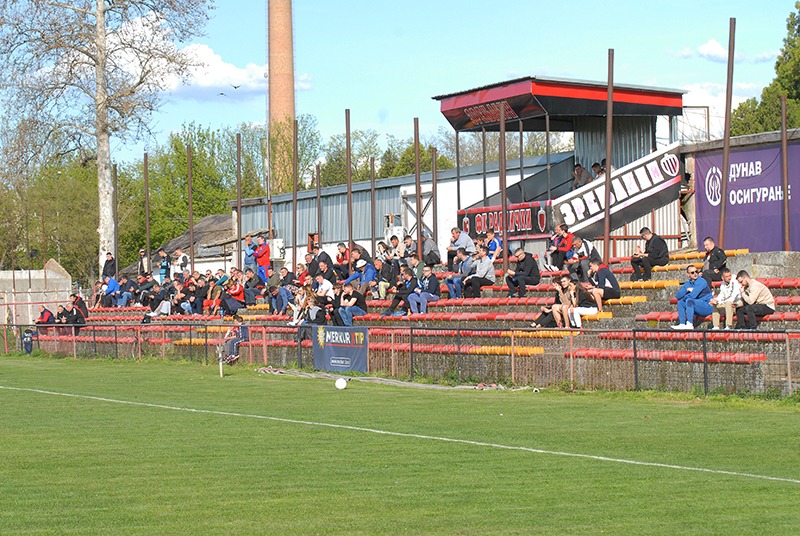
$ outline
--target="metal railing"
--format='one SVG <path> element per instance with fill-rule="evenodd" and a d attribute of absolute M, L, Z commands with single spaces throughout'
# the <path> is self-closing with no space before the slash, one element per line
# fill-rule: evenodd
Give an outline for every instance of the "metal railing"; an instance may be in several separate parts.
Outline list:
<path fill-rule="evenodd" d="M 498 327 L 436 327 L 402 326 L 369 326 L 369 373 L 392 377 L 452 383 L 491 383 L 580 389 L 638 390 L 643 389 L 709 393 L 778 393 L 791 396 L 797 389 L 796 379 L 800 373 L 800 331 L 766 331 L 754 332 L 643 330 L 539 330 Z M 79 327 L 60 325 L 7 325 L 2 339 L 5 353 L 24 350 L 25 331 L 31 331 L 29 346 L 49 354 L 112 357 L 116 359 L 185 359 L 206 364 L 218 361 L 227 324 L 171 323 L 135 324 L 91 324 Z M 238 349 L 242 363 L 290 367 L 313 363 L 310 339 L 297 343 L 299 328 L 284 325 L 249 323 L 250 339 Z"/>

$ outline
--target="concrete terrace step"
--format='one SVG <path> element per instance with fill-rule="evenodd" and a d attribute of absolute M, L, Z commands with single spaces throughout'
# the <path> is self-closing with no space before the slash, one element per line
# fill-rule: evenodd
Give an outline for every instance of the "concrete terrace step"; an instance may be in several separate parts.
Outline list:
<path fill-rule="evenodd" d="M 760 353 L 716 352 L 688 351 L 656 350 L 640 350 L 635 352 L 631 349 L 615 349 L 577 348 L 572 353 L 568 351 L 564 353 L 565 357 L 572 356 L 576 358 L 593 359 L 633 360 L 635 356 L 637 360 L 653 361 L 703 363 L 707 361 L 710 363 L 749 364 L 766 361 L 766 354 Z"/>

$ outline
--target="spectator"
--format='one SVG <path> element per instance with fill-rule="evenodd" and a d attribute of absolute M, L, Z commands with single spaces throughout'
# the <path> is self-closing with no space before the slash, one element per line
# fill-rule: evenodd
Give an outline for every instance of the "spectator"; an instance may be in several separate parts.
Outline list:
<path fill-rule="evenodd" d="M 336 264 L 334 264 L 333 268 L 339 279 L 345 280 L 350 274 L 349 264 L 350 256 L 350 251 L 344 243 L 339 243 L 337 246 Z"/>
<path fill-rule="evenodd" d="M 493 262 L 497 259 L 503 258 L 504 254 L 504 249 L 502 240 L 496 236 L 494 229 L 489 229 L 485 235 L 484 240 L 489 252 L 489 259 Z M 475 251 L 477 254 L 477 249 Z"/>
<path fill-rule="evenodd" d="M 51 311 L 47 309 L 44 305 L 40 305 L 39 308 L 40 315 L 34 323 L 37 324 L 55 324 L 56 320 L 55 317 Z"/>
<path fill-rule="evenodd" d="M 520 298 L 526 295 L 526 285 L 538 285 L 540 280 L 540 276 L 538 264 L 532 255 L 527 254 L 523 248 L 519 248 L 515 251 L 516 263 L 514 270 L 509 268 L 506 273 L 506 283 L 509 288 L 508 298 L 514 297 L 516 292 Z"/>
<path fill-rule="evenodd" d="M 669 251 L 666 243 L 663 238 L 655 234 L 647 227 L 643 227 L 640 231 L 640 234 L 645 241 L 644 252 L 638 245 L 631 259 L 631 264 L 634 272 L 631 277 L 631 281 L 635 281 L 642 280 L 646 281 L 651 279 L 652 266 L 664 266 L 668 264 L 669 260 Z"/>
<path fill-rule="evenodd" d="M 365 295 L 367 291 L 369 291 L 371 287 L 370 283 L 376 280 L 377 274 L 375 266 L 363 259 L 359 259 L 356 263 L 355 267 L 356 269 L 344 282 L 344 284 L 349 284 L 355 282 L 358 286 L 358 290 L 360 294 Z"/>
<path fill-rule="evenodd" d="M 706 281 L 710 288 L 712 281 L 722 281 L 721 269 L 726 268 L 727 257 L 725 253 L 721 248 L 717 247 L 712 237 L 706 237 L 703 242 L 706 252 L 701 275 Z"/>
<path fill-rule="evenodd" d="M 294 274 L 290 272 L 286 266 L 284 266 L 279 269 L 281 284 L 280 282 L 280 286 L 294 286 Z"/>
<path fill-rule="evenodd" d="M 462 298 L 463 294 L 463 279 L 475 271 L 472 261 L 472 257 L 468 254 L 464 248 L 457 249 L 457 273 L 446 279 L 445 283 L 447 287 L 450 298 Z"/>
<path fill-rule="evenodd" d="M 475 265 L 475 272 L 463 279 L 462 282 L 465 286 L 464 293 L 466 297 L 480 297 L 481 293 L 481 288 L 485 286 L 491 286 L 495 284 L 495 272 L 493 263 L 489 256 L 489 249 L 485 246 L 480 246 L 476 254 L 477 258 Z"/>
<path fill-rule="evenodd" d="M 245 277 L 246 277 L 244 285 L 245 303 L 247 305 L 255 305 L 258 298 L 262 296 L 262 290 L 264 289 L 265 285 L 264 281 L 256 274 L 252 268 L 247 268 L 245 271 Z"/>
<path fill-rule="evenodd" d="M 713 307 L 712 318 L 712 330 L 720 330 L 720 310 L 724 310 L 725 314 L 726 330 L 733 329 L 734 314 L 737 303 L 741 303 L 741 288 L 737 280 L 733 278 L 732 272 L 726 267 L 720 270 L 722 281 L 719 291 L 716 297 L 712 298 L 709 303 Z"/>
<path fill-rule="evenodd" d="M 257 266 L 257 273 L 263 282 L 267 279 L 266 268 L 271 265 L 271 251 L 270 246 L 265 239 L 263 235 L 257 235 L 257 246 L 253 254 L 256 260 Z"/>
<path fill-rule="evenodd" d="M 103 277 L 107 275 L 115 279 L 117 272 L 116 261 L 113 256 L 111 252 L 107 252 L 106 256 L 106 260 L 103 267 L 102 273 Z"/>
<path fill-rule="evenodd" d="M 251 234 L 247 234 L 244 239 L 244 248 L 243 250 L 244 254 L 243 267 L 246 271 L 250 267 L 254 272 L 257 272 L 257 262 L 254 254 L 257 248 L 257 244 L 253 244 L 253 239 Z"/>
<path fill-rule="evenodd" d="M 276 287 L 272 285 L 269 289 L 269 293 L 271 298 L 271 302 L 272 314 L 277 315 L 285 315 L 289 304 L 294 300 L 292 294 L 287 286 Z"/>
<path fill-rule="evenodd" d="M 86 324 L 86 319 L 82 312 L 71 303 L 66 304 L 66 312 L 65 323 L 72 326 L 74 330 L 73 333 L 77 335 L 81 327 Z"/>
<path fill-rule="evenodd" d="M 216 279 L 210 279 L 208 283 L 208 289 L 206 298 L 202 303 L 203 313 L 206 315 L 214 315 L 218 314 L 218 311 L 221 304 L 221 297 L 223 290 L 222 286 L 218 285 Z"/>
<path fill-rule="evenodd" d="M 602 168 L 600 164 L 601 163 L 596 162 L 592 164 L 591 168 L 595 178 L 599 178 L 600 173 L 602 172 Z"/>
<path fill-rule="evenodd" d="M 372 259 L 370 255 L 365 248 L 358 244 L 354 243 L 351 249 L 351 263 L 354 265 L 359 259 L 363 259 L 369 263 L 371 263 Z"/>
<path fill-rule="evenodd" d="M 408 298 L 409 305 L 412 313 L 427 313 L 427 303 L 438 301 L 440 294 L 440 286 L 437 278 L 433 273 L 432 266 L 428 265 L 423 268 L 423 278 L 418 280 L 417 286 L 414 290 L 414 293 L 410 294 Z"/>
<path fill-rule="evenodd" d="M 325 262 L 328 267 L 332 267 L 334 263 L 329 254 L 320 248 L 319 244 L 315 244 L 312 246 L 312 250 L 315 260 L 319 263 Z"/>
<path fill-rule="evenodd" d="M 377 250 L 375 254 L 375 260 L 379 260 L 384 261 L 391 257 L 392 252 L 390 247 L 383 241 L 379 241 L 376 245 Z"/>
<path fill-rule="evenodd" d="M 58 324 L 66 324 L 66 320 L 67 314 L 65 307 L 61 305 L 57 305 L 57 310 L 55 322 Z"/>
<path fill-rule="evenodd" d="M 318 273 L 316 277 L 316 283 L 315 296 L 317 304 L 324 307 L 325 306 L 332 303 L 334 298 L 333 283 L 330 281 L 324 278 L 323 274 Z"/>
<path fill-rule="evenodd" d="M 355 290 L 352 284 L 346 282 L 342 288 L 341 307 L 335 312 L 338 314 L 343 326 L 353 326 L 353 317 L 362 316 L 366 314 L 367 308 L 366 302 L 364 296 L 359 292 Z"/>
<path fill-rule="evenodd" d="M 737 280 L 741 288 L 741 302 L 739 302 L 736 310 L 737 322 L 737 329 L 746 329 L 755 330 L 758 326 L 758 316 L 764 316 L 774 313 L 775 309 L 775 301 L 773 296 L 769 290 L 763 283 L 751 278 L 747 271 L 743 270 L 737 273 Z"/>
<path fill-rule="evenodd" d="M 332 284 L 337 283 L 336 274 L 330 266 L 326 260 L 319 261 L 317 275 L 321 274 L 325 280 L 329 281 Z"/>
<path fill-rule="evenodd" d="M 401 259 L 401 263 L 407 265 L 410 263 L 410 259 L 411 255 L 417 252 L 416 244 L 413 239 L 411 235 L 405 235 L 403 242 L 403 255 Z"/>
<path fill-rule="evenodd" d="M 227 331 L 223 339 L 224 349 L 226 355 L 224 359 L 225 363 L 232 364 L 239 360 L 239 347 L 241 343 L 249 340 L 249 328 L 244 325 L 242 316 L 234 315 L 233 319 L 234 323 Z"/>
<path fill-rule="evenodd" d="M 412 252 L 408 258 L 408 265 L 414 272 L 416 278 L 418 279 L 422 277 L 422 271 L 423 265 L 418 257 L 417 252 Z"/>
<path fill-rule="evenodd" d="M 405 263 L 403 259 L 405 255 L 405 246 L 403 242 L 402 244 L 396 235 L 390 236 L 391 252 L 388 259 L 394 267 L 395 271 L 399 273 L 401 267 L 401 263 Z"/>
<path fill-rule="evenodd" d="M 580 164 L 576 164 L 573 171 L 572 176 L 574 180 L 571 189 L 576 190 L 592 181 L 593 177 L 591 173 L 583 168 Z"/>
<path fill-rule="evenodd" d="M 601 258 L 598 252 L 588 240 L 584 240 L 576 235 L 573 239 L 573 256 L 564 262 L 573 279 L 577 279 L 582 282 L 588 282 L 589 278 L 589 266 L 592 259 L 600 260 Z"/>
<path fill-rule="evenodd" d="M 168 256 L 166 252 L 163 248 L 159 248 L 157 252 L 159 259 L 159 276 L 158 283 L 163 284 L 168 277 L 169 273 L 170 262 Z"/>
<path fill-rule="evenodd" d="M 103 307 L 112 307 L 116 302 L 120 289 L 119 284 L 114 277 L 108 275 L 104 275 L 104 279 L 105 287 L 104 296 L 101 303 Z"/>
<path fill-rule="evenodd" d="M 466 232 L 462 232 L 458 227 L 453 227 L 451 230 L 451 236 L 450 243 L 447 249 L 447 265 L 449 273 L 454 271 L 454 262 L 457 256 L 457 252 L 459 248 L 463 248 L 469 254 L 473 254 L 475 251 L 475 245 L 473 241 Z"/>
<path fill-rule="evenodd" d="M 298 263 L 296 267 L 294 283 L 295 286 L 300 287 L 304 286 L 305 282 L 305 279 L 308 274 L 306 267 L 306 265 L 302 263 Z"/>
<path fill-rule="evenodd" d="M 133 301 L 134 297 L 136 294 L 136 289 L 132 282 L 128 280 L 127 276 L 123 275 L 120 277 L 119 284 L 120 289 L 116 297 L 116 307 L 126 307 L 129 302 Z"/>
<path fill-rule="evenodd" d="M 376 278 L 369 282 L 373 299 L 386 299 L 388 289 L 396 283 L 398 275 L 390 261 L 376 258 L 374 262 L 374 266 L 376 271 Z"/>
<path fill-rule="evenodd" d="M 590 282 L 591 286 L 588 290 L 589 294 L 594 298 L 597 305 L 598 312 L 602 312 L 603 308 L 603 301 L 611 299 L 618 299 L 621 295 L 621 290 L 618 281 L 610 269 L 597 258 L 593 258 L 589 263 L 589 269 L 588 273 L 591 277 Z"/>
<path fill-rule="evenodd" d="M 409 307 L 408 303 L 410 295 L 415 292 L 418 282 L 412 269 L 407 266 L 403 268 L 400 281 L 396 284 L 396 292 L 389 307 L 380 314 L 383 316 L 391 316 L 395 314 L 395 310 L 402 304 L 404 309 L 402 314 L 405 314 Z"/>
<path fill-rule="evenodd" d="M 225 289 L 227 296 L 223 295 L 221 305 L 222 310 L 226 316 L 231 316 L 237 313 L 237 311 L 245 305 L 244 287 L 236 279 L 230 279 Z"/>
<path fill-rule="evenodd" d="M 267 268 L 267 275 L 268 277 L 265 283 L 266 288 L 273 286 L 281 286 L 282 282 L 281 275 L 273 269 L 275 268 L 271 266 Z"/>
<path fill-rule="evenodd" d="M 319 263 L 315 257 L 312 252 L 307 252 L 304 257 L 306 262 L 306 267 L 309 277 L 310 275 L 313 281 L 319 269 Z"/>
<path fill-rule="evenodd" d="M 574 235 L 570 233 L 566 224 L 559 224 L 556 228 L 549 251 L 552 263 L 551 267 L 556 269 L 552 271 L 559 271 L 563 270 L 564 264 L 568 256 L 571 256 L 572 246 Z"/>
<path fill-rule="evenodd" d="M 153 317 L 161 315 L 170 316 L 172 308 L 172 303 L 168 288 L 157 283 L 153 287 L 154 294 L 150 304 L 151 311 L 145 314 L 148 316 Z"/>
<path fill-rule="evenodd" d="M 683 284 L 677 293 L 678 304 L 679 324 L 671 326 L 673 329 L 684 330 L 690 330 L 694 329 L 694 315 L 700 315 L 705 316 L 712 313 L 712 307 L 709 303 L 713 295 L 711 290 L 707 283 L 704 279 L 699 277 L 700 273 L 694 266 L 689 265 L 687 269 L 689 280 Z"/>
<path fill-rule="evenodd" d="M 595 300 L 584 288 L 583 285 L 575 281 L 570 276 L 562 275 L 562 281 L 567 280 L 567 293 L 568 299 L 567 304 L 562 304 L 562 311 L 566 311 L 566 316 L 569 320 L 571 325 L 576 328 L 582 328 L 582 316 L 597 314 L 598 310 Z"/>
<path fill-rule="evenodd" d="M 186 270 L 189 265 L 189 259 L 187 255 L 182 252 L 182 248 L 177 248 L 173 253 L 173 265 L 177 267 L 181 273 Z"/>
<path fill-rule="evenodd" d="M 78 309 L 82 313 L 84 318 L 88 318 L 89 314 L 88 309 L 84 300 L 78 295 L 73 293 L 69 296 L 74 307 Z"/>
<path fill-rule="evenodd" d="M 151 265 L 150 260 L 147 256 L 147 253 L 143 247 L 139 251 L 139 257 L 137 265 L 137 275 L 141 277 L 146 275 L 151 272 Z"/>
<path fill-rule="evenodd" d="M 555 313 L 555 309 L 561 307 L 561 297 L 563 293 L 560 281 L 560 275 L 551 279 L 551 289 L 555 290 L 554 303 L 552 306 L 543 306 L 541 309 L 539 314 L 531 325 L 532 328 L 545 328 L 564 327 L 557 322 L 556 323 Z"/>

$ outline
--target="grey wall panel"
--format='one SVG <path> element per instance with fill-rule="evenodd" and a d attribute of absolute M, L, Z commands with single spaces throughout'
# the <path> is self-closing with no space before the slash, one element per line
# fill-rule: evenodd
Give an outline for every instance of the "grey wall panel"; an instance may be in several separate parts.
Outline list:
<path fill-rule="evenodd" d="M 613 130 L 612 163 L 616 169 L 649 154 L 655 150 L 655 139 L 656 117 L 634 117 L 622 116 L 613 118 Z M 574 135 L 575 149 L 575 161 L 588 168 L 595 162 L 601 162 L 606 153 L 606 121 L 604 117 L 577 117 L 575 121 L 575 131 Z"/>

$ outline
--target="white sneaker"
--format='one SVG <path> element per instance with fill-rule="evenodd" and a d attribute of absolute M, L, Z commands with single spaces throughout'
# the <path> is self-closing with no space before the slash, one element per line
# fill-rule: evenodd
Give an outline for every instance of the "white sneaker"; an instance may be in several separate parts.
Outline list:
<path fill-rule="evenodd" d="M 721 328 L 719 326 L 715 326 L 710 329 L 713 331 L 719 331 Z"/>
<path fill-rule="evenodd" d="M 679 330 L 690 330 L 694 329 L 693 325 L 689 323 L 686 323 L 682 324 L 677 324 L 672 326 L 671 325 L 672 329 Z"/>

